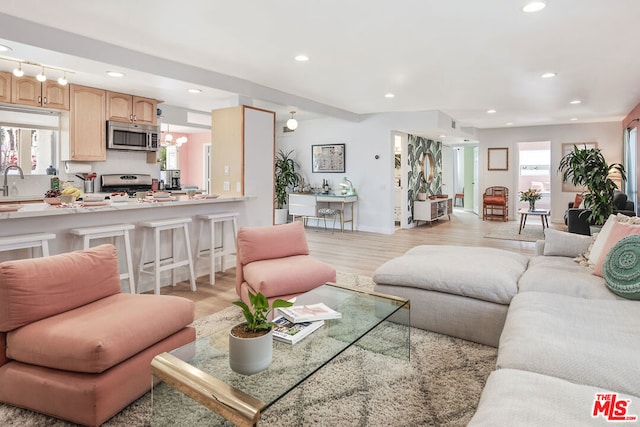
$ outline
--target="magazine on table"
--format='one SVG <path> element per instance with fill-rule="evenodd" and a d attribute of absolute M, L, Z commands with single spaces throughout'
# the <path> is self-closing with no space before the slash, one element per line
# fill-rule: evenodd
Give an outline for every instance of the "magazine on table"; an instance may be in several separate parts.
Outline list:
<path fill-rule="evenodd" d="M 302 305 L 296 305 L 285 308 L 278 308 L 279 312 L 291 322 L 296 323 L 322 320 L 339 319 L 342 317 L 340 313 L 330 308 L 323 303 L 316 303 L 318 304 Z"/>
<path fill-rule="evenodd" d="M 324 322 L 323 320 L 311 322 L 294 323 L 290 321 L 283 316 L 280 316 L 273 320 L 276 325 L 273 329 L 273 336 L 275 340 L 288 343 L 293 345 L 316 330 L 323 326 Z"/>

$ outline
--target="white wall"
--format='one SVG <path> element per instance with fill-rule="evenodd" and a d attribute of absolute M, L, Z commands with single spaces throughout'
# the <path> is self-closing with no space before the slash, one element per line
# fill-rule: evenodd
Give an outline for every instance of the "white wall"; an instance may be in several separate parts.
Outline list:
<path fill-rule="evenodd" d="M 608 122 L 606 123 L 597 123 L 526 127 L 489 129 L 479 129 L 477 133 L 480 142 L 479 165 L 480 170 L 479 189 L 482 194 L 487 187 L 494 186 L 505 186 L 509 188 L 510 202 L 510 208 L 509 219 L 515 219 L 519 197 L 517 184 L 518 180 L 517 143 L 524 142 L 551 141 L 551 222 L 563 222 L 564 213 L 567 208 L 567 203 L 574 200 L 575 192 L 562 192 L 562 184 L 561 175 L 557 171 L 558 165 L 562 155 L 562 143 L 596 142 L 609 163 L 620 162 L 622 157 L 622 127 L 620 122 Z M 488 147 L 509 147 L 509 171 L 487 171 L 487 151 Z"/>

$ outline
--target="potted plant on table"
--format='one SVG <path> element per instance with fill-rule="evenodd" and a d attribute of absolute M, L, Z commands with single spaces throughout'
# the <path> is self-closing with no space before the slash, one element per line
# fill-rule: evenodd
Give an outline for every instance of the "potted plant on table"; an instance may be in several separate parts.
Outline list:
<path fill-rule="evenodd" d="M 417 200 L 420 201 L 425 201 L 427 198 L 427 189 L 425 183 L 421 183 L 418 190 L 417 195 Z"/>
<path fill-rule="evenodd" d="M 287 222 L 288 210 L 284 207 L 287 203 L 287 198 L 289 189 L 297 185 L 301 180 L 301 176 L 296 170 L 300 165 L 291 157 L 293 150 L 286 153 L 279 149 L 275 159 L 275 211 L 275 224 L 283 224 Z"/>
<path fill-rule="evenodd" d="M 267 297 L 260 293 L 254 294 L 248 291 L 249 305 L 242 301 L 236 301 L 232 303 L 241 308 L 246 321 L 233 327 L 229 334 L 229 361 L 231 369 L 241 374 L 252 375 L 265 369 L 271 364 L 272 358 L 273 345 L 272 328 L 276 325 L 268 317 L 273 309 L 293 306 L 291 302 L 280 299 L 275 299 L 270 307 Z"/>
<path fill-rule="evenodd" d="M 587 187 L 587 192 L 584 197 L 584 207 L 590 211 L 588 220 L 591 225 L 602 226 L 613 211 L 614 190 L 618 188 L 616 183 L 611 178 L 612 172 L 618 173 L 622 180 L 626 180 L 624 166 L 619 163 L 608 164 L 598 148 L 579 148 L 574 145 L 574 149 L 561 159 L 558 170 L 562 175 L 564 181 L 570 181 L 573 185 Z"/>
<path fill-rule="evenodd" d="M 535 211 L 535 202 L 542 198 L 541 192 L 536 189 L 529 189 L 526 191 L 520 191 L 520 201 L 525 201 L 529 203 L 529 211 Z"/>

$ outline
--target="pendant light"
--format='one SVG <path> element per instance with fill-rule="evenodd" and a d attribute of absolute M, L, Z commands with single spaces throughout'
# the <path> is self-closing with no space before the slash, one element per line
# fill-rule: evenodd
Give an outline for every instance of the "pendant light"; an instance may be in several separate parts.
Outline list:
<path fill-rule="evenodd" d="M 287 120 L 286 124 L 287 128 L 291 130 L 295 130 L 298 126 L 298 122 L 294 117 L 295 111 L 291 111 L 291 118 Z"/>
<path fill-rule="evenodd" d="M 41 72 L 40 73 L 36 75 L 36 79 L 40 82 L 44 82 L 48 79 L 47 78 L 45 74 L 44 67 L 43 65 Z"/>
<path fill-rule="evenodd" d="M 13 70 L 13 75 L 17 77 L 23 77 L 24 75 L 24 71 L 22 68 L 22 64 L 20 61 L 17 67 Z"/>
<path fill-rule="evenodd" d="M 63 86 L 67 85 L 68 82 L 66 78 L 66 72 L 63 72 L 63 76 L 59 77 L 58 80 L 57 79 L 59 85 Z"/>

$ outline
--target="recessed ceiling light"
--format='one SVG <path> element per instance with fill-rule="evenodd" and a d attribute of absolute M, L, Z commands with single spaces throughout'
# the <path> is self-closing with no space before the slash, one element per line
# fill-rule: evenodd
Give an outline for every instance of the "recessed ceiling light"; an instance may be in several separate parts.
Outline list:
<path fill-rule="evenodd" d="M 493 114 L 497 112 L 495 109 L 490 109 L 488 110 L 487 111 L 488 114 Z"/>
<path fill-rule="evenodd" d="M 295 60 L 299 62 L 305 62 L 309 60 L 309 57 L 307 55 L 301 54 L 296 56 L 295 55 Z"/>
<path fill-rule="evenodd" d="M 552 78 L 558 75 L 554 72 L 546 72 L 541 75 L 541 78 Z"/>
<path fill-rule="evenodd" d="M 4 45 L 0 45 L 0 52 L 4 52 L 11 51 L 12 49 L 11 47 Z"/>
<path fill-rule="evenodd" d="M 197 94 L 202 92 L 202 90 L 194 88 L 190 88 L 192 89 L 188 89 L 189 94 L 190 93 Z"/>
<path fill-rule="evenodd" d="M 392 93 L 386 93 L 384 96 L 385 98 L 389 98 L 390 99 L 395 97 L 396 96 Z"/>
<path fill-rule="evenodd" d="M 441 138 L 446 138 L 446 135 L 442 134 L 438 136 Z"/>
<path fill-rule="evenodd" d="M 575 99 L 577 100 L 574 100 L 570 101 L 570 104 L 575 104 L 573 105 L 581 104 L 581 100 Z"/>
<path fill-rule="evenodd" d="M 506 126 L 511 126 L 514 124 L 512 122 L 508 122 L 507 121 Z"/>
<path fill-rule="evenodd" d="M 534 1 L 529 1 L 524 5 L 522 10 L 525 12 L 536 12 L 541 10 L 545 8 L 546 6 L 546 1 L 544 0 L 532 0 Z"/>
<path fill-rule="evenodd" d="M 107 71 L 106 74 L 111 77 L 123 77 L 125 74 L 121 72 L 113 71 Z"/>
<path fill-rule="evenodd" d="M 575 117 L 573 118 L 571 118 L 570 121 L 576 121 L 579 119 Z"/>

